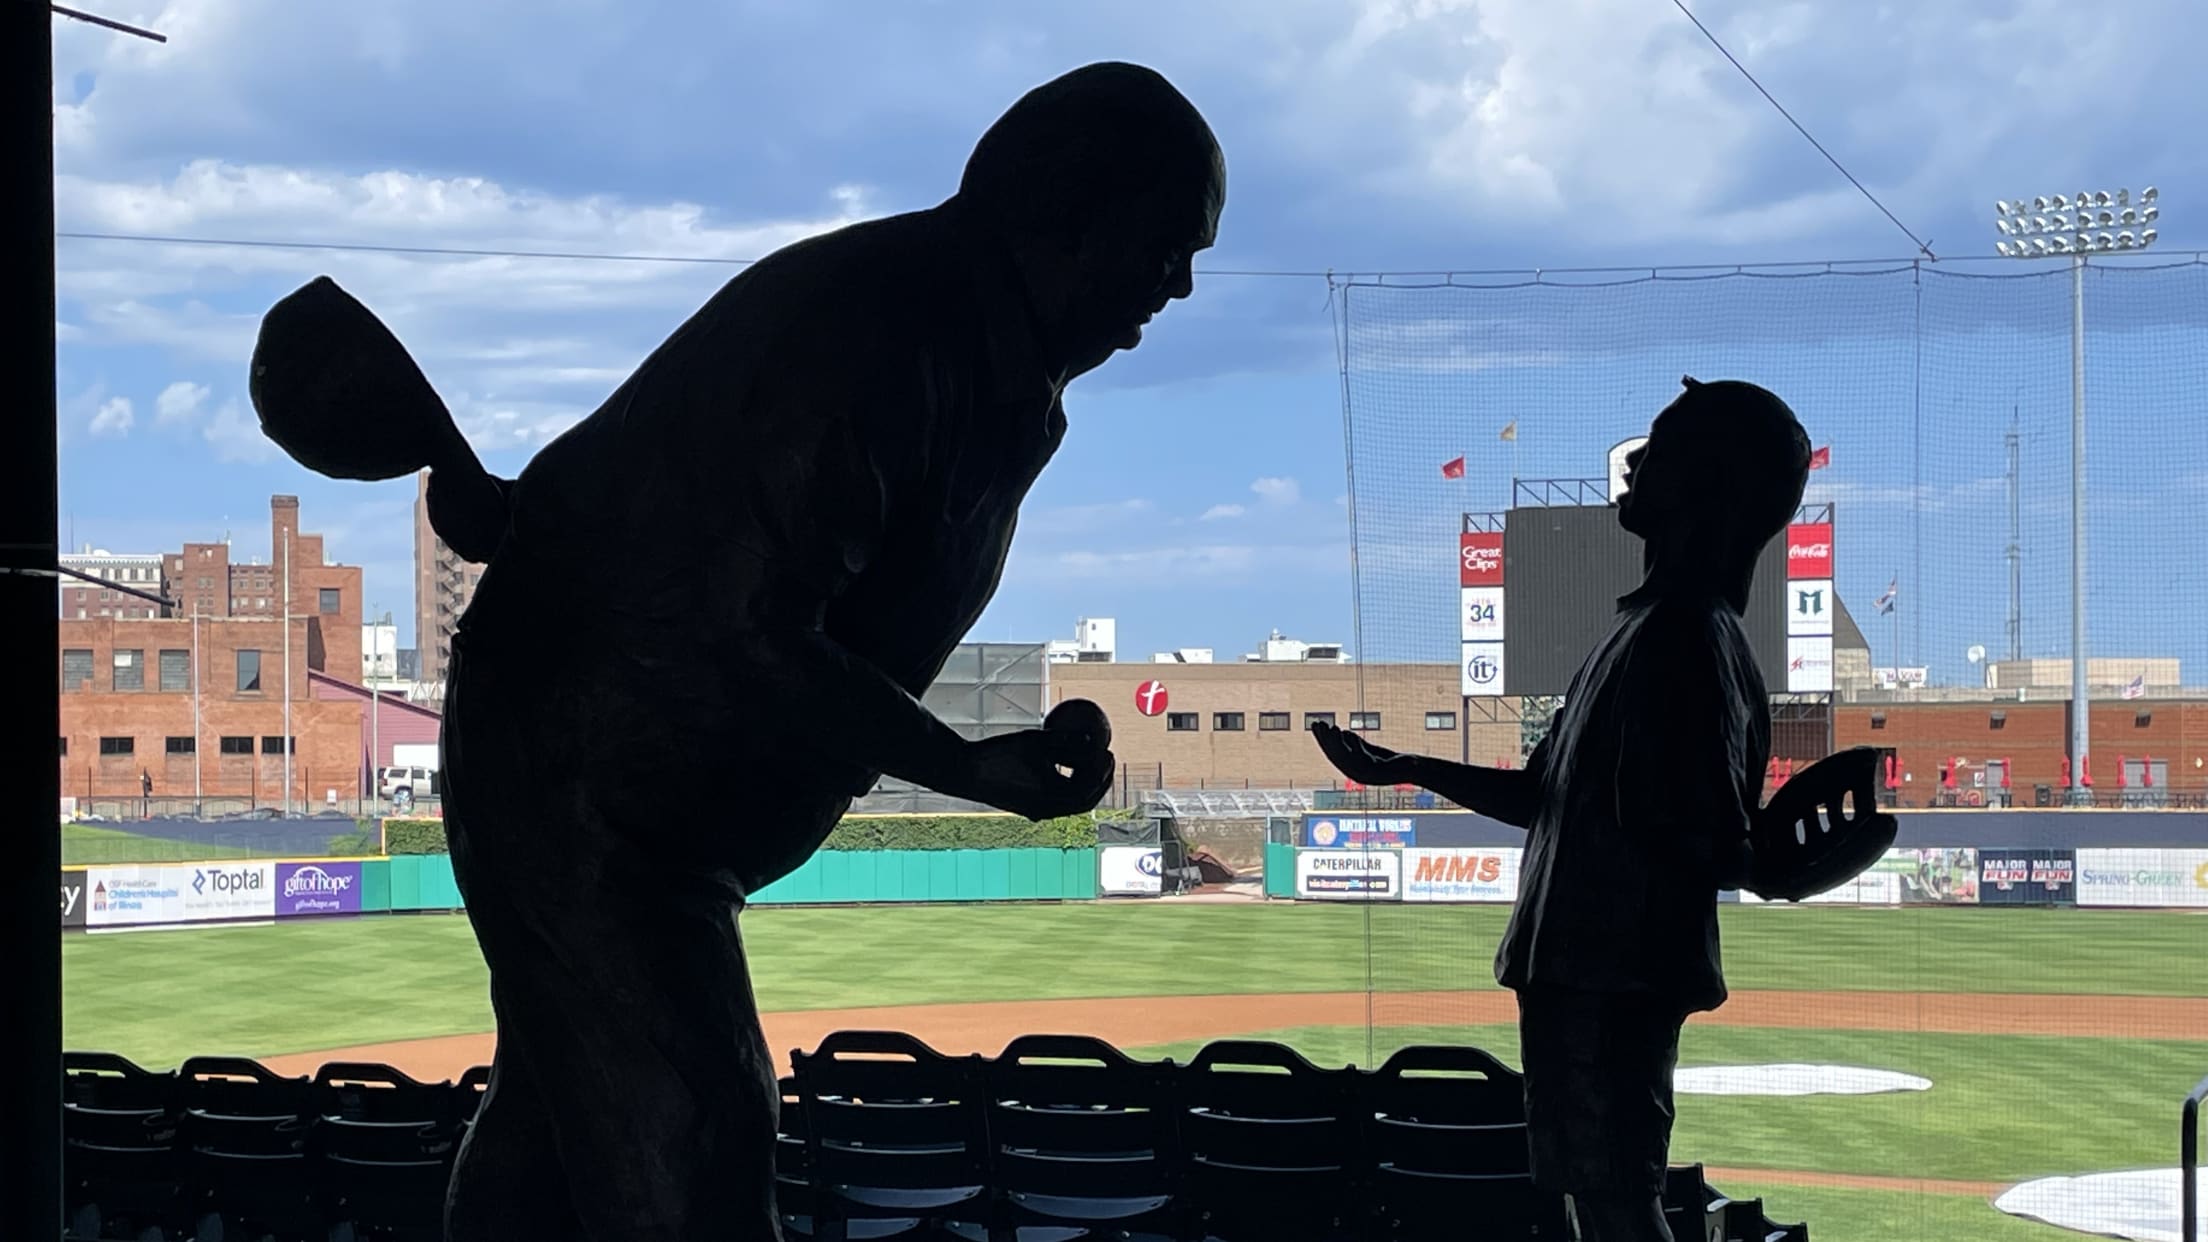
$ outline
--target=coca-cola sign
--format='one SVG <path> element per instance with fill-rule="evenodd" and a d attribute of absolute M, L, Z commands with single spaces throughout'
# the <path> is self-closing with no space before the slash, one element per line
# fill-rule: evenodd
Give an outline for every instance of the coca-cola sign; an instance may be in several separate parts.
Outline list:
<path fill-rule="evenodd" d="M 1503 534 L 1499 532 L 1466 532 L 1460 536 L 1460 587 L 1495 587 L 1503 585 Z"/>
<path fill-rule="evenodd" d="M 1791 524 L 1787 531 L 1787 575 L 1789 579 L 1828 579 L 1833 577 L 1833 528 L 1831 522 Z"/>

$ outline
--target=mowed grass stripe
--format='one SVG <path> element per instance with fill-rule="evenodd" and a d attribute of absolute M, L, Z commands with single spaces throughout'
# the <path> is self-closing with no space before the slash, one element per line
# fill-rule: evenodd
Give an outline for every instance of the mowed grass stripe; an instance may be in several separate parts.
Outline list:
<path fill-rule="evenodd" d="M 1358 991 L 1366 987 L 1369 944 L 1372 987 L 1383 992 L 1494 988 L 1488 963 L 1508 912 L 1500 907 L 1082 904 L 755 909 L 744 920 L 760 1002 L 769 1011 L 1055 998 Z M 464 916 L 412 915 L 176 932 L 76 935 L 64 938 L 66 1040 L 160 1062 L 211 1050 L 260 1055 L 491 1029 L 486 972 Z M 1728 908 L 1723 921 L 1729 980 L 1736 990 L 1881 991 L 2208 995 L 2208 922 L 2190 915 L 2066 910 L 1753 908 Z"/>
<path fill-rule="evenodd" d="M 1682 1037 L 1680 1065 L 1830 1064 L 1901 1071 L 1929 1079 L 1929 1090 L 1860 1096 L 1678 1096 L 1674 1149 L 1684 1158 L 1720 1166 L 2007 1183 L 2039 1176 L 2166 1164 L 2174 1157 L 2174 1105 L 2208 1067 L 2208 1040 L 2193 1042 L 1690 1026 Z M 1320 1065 L 1377 1065 L 1400 1046 L 1424 1043 L 1472 1043 L 1515 1067 L 1522 1065 L 1515 1026 L 1386 1027 L 1371 1033 L 1360 1027 L 1298 1027 L 1249 1035 L 1288 1043 Z M 1142 1056 L 1190 1057 L 1203 1040 L 1139 1049 Z"/>

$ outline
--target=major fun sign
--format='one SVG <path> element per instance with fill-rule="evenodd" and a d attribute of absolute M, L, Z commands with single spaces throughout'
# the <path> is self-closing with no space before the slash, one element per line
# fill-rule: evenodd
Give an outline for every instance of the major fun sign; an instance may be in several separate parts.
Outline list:
<path fill-rule="evenodd" d="M 1147 680 L 1137 687 L 1134 694 L 1134 703 L 1139 713 L 1146 717 L 1155 717 L 1166 711 L 1169 701 L 1168 689 L 1162 681 Z"/>

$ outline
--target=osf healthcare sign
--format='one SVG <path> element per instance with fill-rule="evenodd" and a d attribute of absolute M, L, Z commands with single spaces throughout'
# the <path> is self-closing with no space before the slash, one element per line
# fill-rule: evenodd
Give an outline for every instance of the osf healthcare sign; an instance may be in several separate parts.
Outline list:
<path fill-rule="evenodd" d="M 88 891 L 85 923 L 88 927 L 139 926 L 233 919 L 272 918 L 275 911 L 275 864 L 268 861 L 191 865 L 145 865 L 90 868 L 83 874 Z"/>
<path fill-rule="evenodd" d="M 1404 882 L 1403 900 L 1410 902 L 1514 902 L 1517 895 L 1521 850 L 1514 848 L 1482 849 L 1413 848 L 1403 851 Z"/>
<path fill-rule="evenodd" d="M 1829 579 L 1833 577 L 1833 524 L 1826 522 L 1794 524 L 1787 528 L 1787 578 L 1792 579 Z"/>
<path fill-rule="evenodd" d="M 274 914 L 281 917 L 359 913 L 361 909 L 362 868 L 359 862 L 330 862 L 326 863 L 278 863 L 274 873 Z"/>

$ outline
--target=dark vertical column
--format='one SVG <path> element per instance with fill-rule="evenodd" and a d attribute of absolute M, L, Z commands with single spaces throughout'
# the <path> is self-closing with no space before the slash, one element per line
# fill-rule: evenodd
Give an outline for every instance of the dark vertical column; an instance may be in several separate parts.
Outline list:
<path fill-rule="evenodd" d="M 54 1239 L 61 1233 L 60 1133 L 60 930 L 56 908 L 47 905 L 59 872 L 58 641 L 56 585 L 52 577 L 0 574 L 0 615 L 22 661 L 19 676 L 0 679 L 0 797 L 7 799 L 6 820 L 22 828 L 8 834 L 7 863 L 0 871 L 0 1006 L 6 1013 L 0 1067 L 0 1149 L 19 1153 L 0 1162 L 0 1237 Z M 0 562 L 15 568 L 55 566 L 57 521 L 54 224 L 52 186 L 52 18 L 45 3 L 0 3 L 0 145 L 16 183 L 28 189 L 15 200 L 18 240 L 0 247 L 6 258 L 0 285 L 0 346 L 7 354 L 13 414 L 0 420 Z"/>

